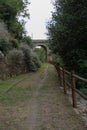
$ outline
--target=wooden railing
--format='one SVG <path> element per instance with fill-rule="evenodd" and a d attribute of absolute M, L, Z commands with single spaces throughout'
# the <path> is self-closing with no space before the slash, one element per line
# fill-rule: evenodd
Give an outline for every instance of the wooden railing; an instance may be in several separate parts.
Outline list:
<path fill-rule="evenodd" d="M 72 96 L 72 101 L 73 107 L 77 107 L 76 94 L 77 93 L 83 98 L 86 100 L 87 100 L 87 96 L 81 92 L 77 89 L 76 88 L 76 81 L 77 79 L 86 83 L 87 83 L 87 79 L 86 79 L 75 74 L 75 72 L 73 71 L 70 72 L 61 67 L 57 62 L 53 61 L 49 61 L 49 63 L 53 64 L 55 67 L 58 73 L 58 79 L 60 83 L 60 86 L 63 86 L 64 90 L 64 94 L 67 94 L 67 87 L 69 86 L 71 88 Z M 70 79 L 70 83 L 67 79 L 67 77 L 68 75 Z"/>

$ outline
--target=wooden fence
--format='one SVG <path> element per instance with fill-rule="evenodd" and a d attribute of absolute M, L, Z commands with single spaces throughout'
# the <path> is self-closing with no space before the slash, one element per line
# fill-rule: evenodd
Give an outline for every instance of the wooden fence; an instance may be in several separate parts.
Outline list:
<path fill-rule="evenodd" d="M 77 89 L 76 88 L 76 81 L 77 79 L 86 83 L 87 83 L 87 79 L 86 79 L 75 74 L 75 72 L 73 71 L 70 72 L 61 67 L 59 64 L 54 61 L 49 61 L 49 63 L 53 64 L 55 67 L 58 73 L 58 79 L 60 83 L 61 87 L 62 85 L 64 89 L 64 94 L 67 94 L 67 87 L 68 85 L 71 89 L 72 95 L 72 101 L 73 107 L 77 108 L 75 107 L 77 107 L 76 94 L 77 93 L 83 98 L 86 100 L 87 100 L 87 96 L 85 95 Z M 68 75 L 69 77 L 71 82 L 68 82 L 67 77 Z"/>

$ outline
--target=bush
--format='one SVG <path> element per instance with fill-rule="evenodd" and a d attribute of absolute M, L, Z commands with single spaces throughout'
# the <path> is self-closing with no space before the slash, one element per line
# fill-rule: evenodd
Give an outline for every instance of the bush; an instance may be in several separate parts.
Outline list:
<path fill-rule="evenodd" d="M 24 36 L 21 41 L 22 42 L 25 44 L 26 44 L 31 47 L 33 46 L 31 38 L 28 36 Z"/>
<path fill-rule="evenodd" d="M 13 39 L 11 42 L 12 49 L 13 48 L 18 48 L 19 46 L 18 40 L 17 39 Z"/>
<path fill-rule="evenodd" d="M 37 55 L 37 54 L 33 52 L 32 55 L 32 60 L 34 63 L 36 67 L 36 68 L 40 68 L 41 64 L 41 63 L 38 56 Z"/>
<path fill-rule="evenodd" d="M 24 60 L 26 71 L 30 71 L 30 67 L 31 57 L 31 50 L 28 45 L 24 44 L 21 44 L 20 48 L 22 51 L 24 55 Z"/>
<path fill-rule="evenodd" d="M 36 71 L 40 66 L 40 62 L 36 54 L 34 53 L 33 52 L 29 46 L 25 44 L 21 44 L 21 47 L 20 45 L 19 50 L 15 49 L 14 49 L 10 51 L 9 52 L 7 56 L 6 55 L 7 62 L 8 72 L 10 76 L 13 76 L 18 75 L 22 73 L 33 71 Z"/>
<path fill-rule="evenodd" d="M 26 71 L 29 71 L 27 72 L 32 71 L 36 71 L 37 69 L 40 65 L 39 61 L 38 60 L 37 56 L 35 56 L 35 55 L 29 46 L 25 44 L 21 44 L 20 48 L 23 52 L 24 56 L 24 61 L 26 69 Z"/>
<path fill-rule="evenodd" d="M 60 55 L 58 53 L 57 55 L 53 54 L 52 55 L 52 59 L 58 63 L 62 66 L 64 66 L 64 64 L 62 59 Z"/>
<path fill-rule="evenodd" d="M 0 21 L 0 41 L 2 39 L 6 39 L 4 40 L 9 41 L 10 37 L 10 35 L 5 24 L 1 19 Z"/>
<path fill-rule="evenodd" d="M 9 73 L 11 75 L 17 75 L 22 73 L 23 69 L 23 65 L 24 63 L 23 62 L 24 56 L 22 51 L 20 50 L 12 49 L 14 50 L 9 51 L 9 52 L 7 56 L 7 61 Z"/>
<path fill-rule="evenodd" d="M 0 50 L 6 55 L 10 49 L 11 45 L 10 44 L 7 40 L 3 39 L 1 39 L 0 42 Z"/>

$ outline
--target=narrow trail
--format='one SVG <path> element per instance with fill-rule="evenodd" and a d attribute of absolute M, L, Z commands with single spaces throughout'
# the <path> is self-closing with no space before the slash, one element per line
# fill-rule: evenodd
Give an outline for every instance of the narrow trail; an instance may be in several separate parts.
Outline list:
<path fill-rule="evenodd" d="M 87 125 L 86 127 L 85 123 L 80 116 L 76 114 L 71 104 L 68 99 L 67 95 L 64 95 L 58 83 L 57 74 L 55 68 L 51 65 L 48 64 L 45 68 L 46 69 L 39 71 L 41 72 L 33 73 L 32 76 L 28 78 L 30 79 L 26 79 L 20 83 L 19 83 L 19 87 L 17 84 L 17 87 L 23 88 L 25 87 L 29 87 L 32 89 L 26 89 L 29 96 L 30 97 L 26 99 L 26 95 L 24 100 L 23 101 L 18 103 L 19 104 L 9 105 L 9 106 L 4 104 L 0 109 L 0 117 L 2 117 L 2 121 L 0 118 L 0 120 L 3 124 L 2 126 L 0 123 L 0 130 L 87 130 Z M 19 94 L 21 94 L 21 91 L 19 91 Z M 13 89 L 12 92 L 14 91 Z"/>
<path fill-rule="evenodd" d="M 31 105 L 31 111 L 29 117 L 26 122 L 25 124 L 29 130 L 34 130 L 35 129 L 38 122 L 37 121 L 38 114 L 39 110 L 39 104 L 37 99 L 39 95 L 40 91 L 41 87 L 42 88 L 47 77 L 47 75 L 48 65 L 43 74 L 43 79 L 40 81 L 36 90 L 33 94 L 33 97 Z"/>

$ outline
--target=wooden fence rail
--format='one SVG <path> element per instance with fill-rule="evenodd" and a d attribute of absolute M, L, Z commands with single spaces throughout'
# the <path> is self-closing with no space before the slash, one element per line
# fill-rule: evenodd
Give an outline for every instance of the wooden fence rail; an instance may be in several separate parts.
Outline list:
<path fill-rule="evenodd" d="M 67 94 L 67 87 L 68 85 L 71 89 L 72 93 L 72 101 L 73 107 L 77 108 L 75 107 L 77 107 L 76 94 L 77 93 L 83 98 L 86 100 L 87 100 L 87 96 L 85 95 L 77 89 L 76 88 L 76 81 L 77 79 L 86 83 L 87 83 L 87 79 L 86 79 L 75 74 L 75 72 L 73 71 L 70 72 L 61 67 L 59 64 L 54 61 L 49 61 L 49 63 L 53 64 L 55 67 L 58 73 L 58 79 L 59 81 L 61 86 L 63 86 L 64 90 L 64 94 Z M 67 77 L 68 75 L 70 79 L 70 83 L 68 82 Z"/>

